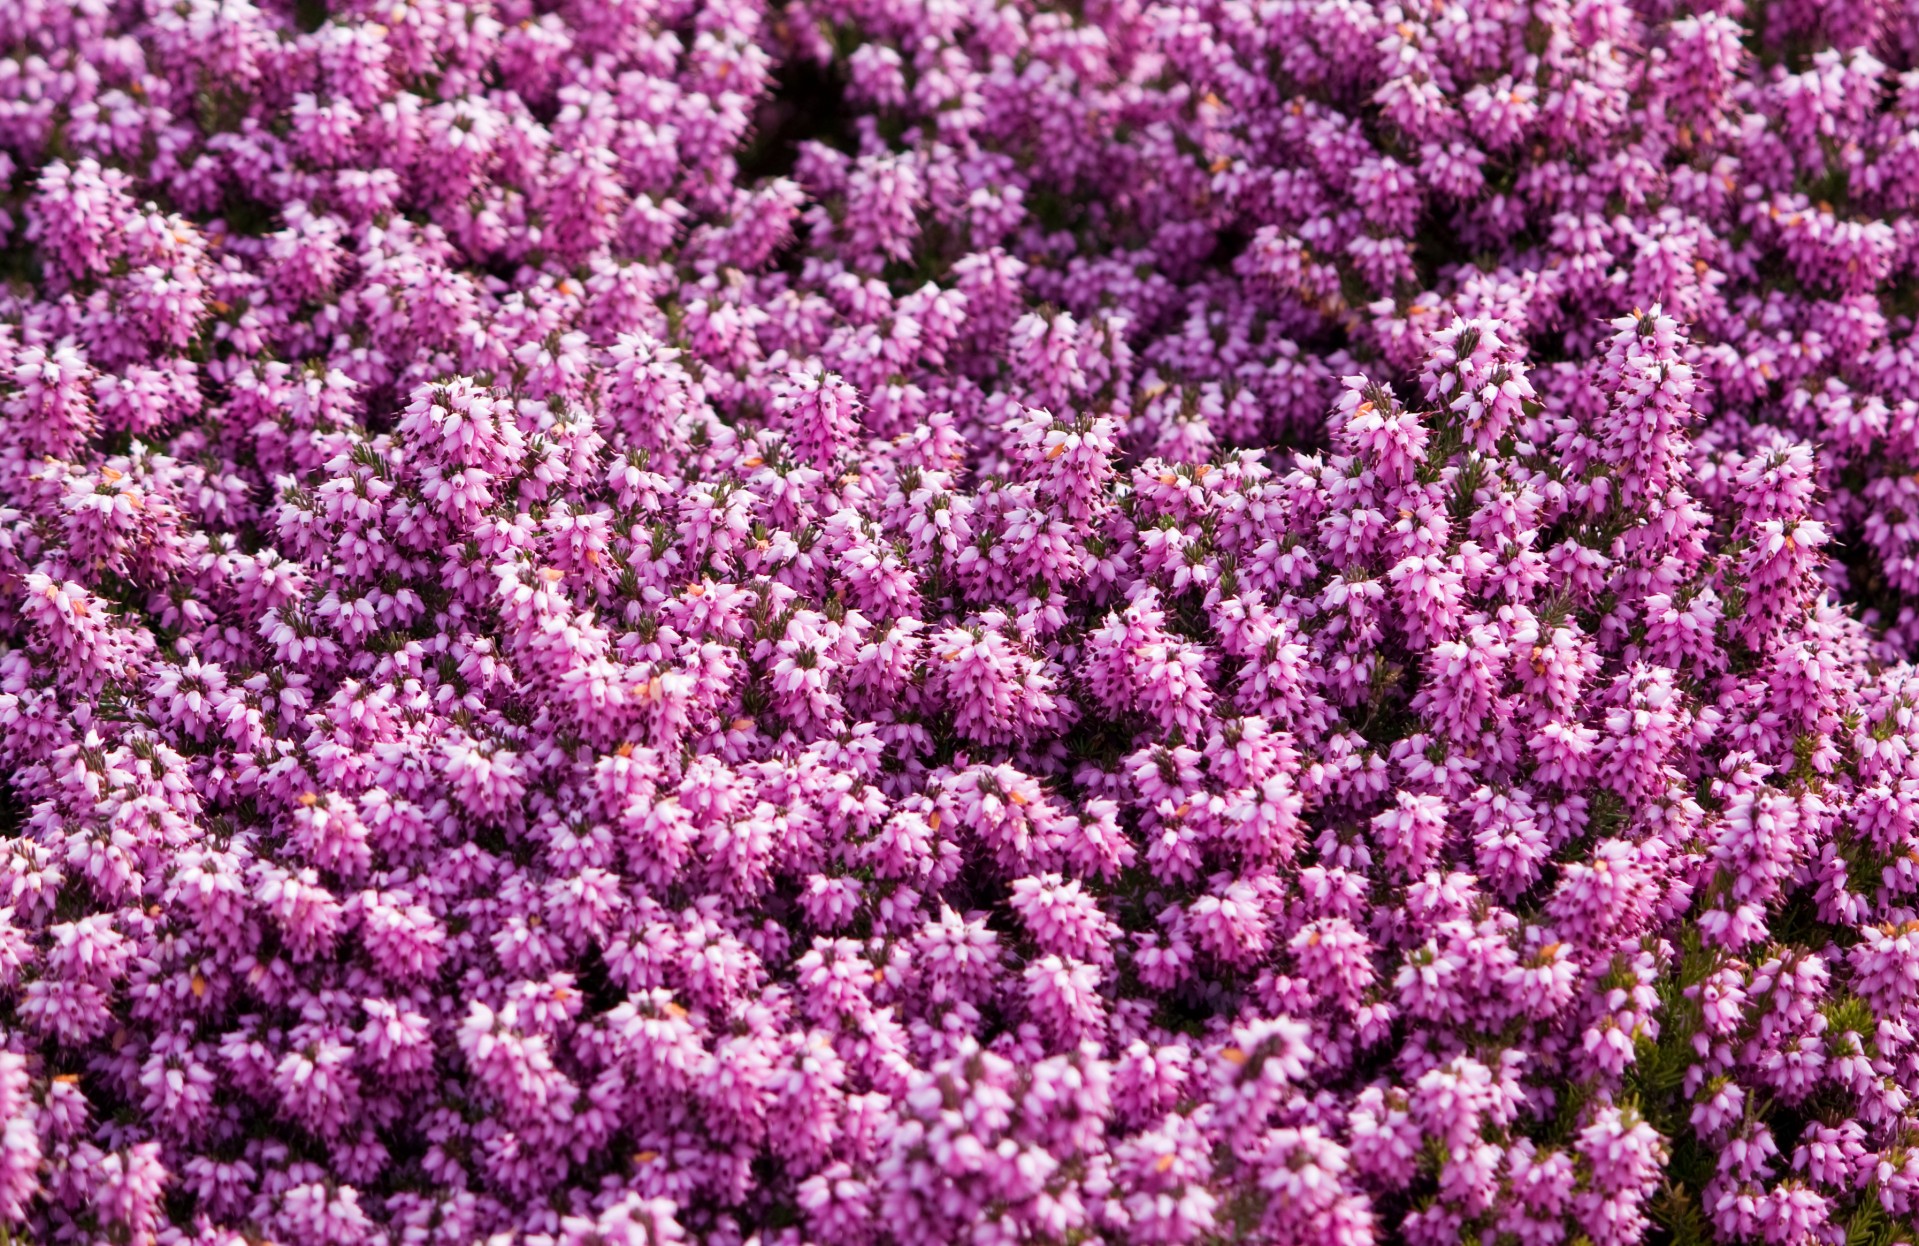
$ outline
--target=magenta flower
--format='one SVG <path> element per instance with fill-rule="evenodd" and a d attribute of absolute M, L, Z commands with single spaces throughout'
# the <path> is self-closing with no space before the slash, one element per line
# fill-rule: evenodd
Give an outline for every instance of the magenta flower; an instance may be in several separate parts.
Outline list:
<path fill-rule="evenodd" d="M 140 4 L 23 0 L 0 15 L 0 1238 L 50 1243 L 851 1246 L 927 1243 L 1890 1243 L 1919 1238 L 1919 730 L 1919 320 L 1919 24 L 1898 4 L 1810 3 L 897 5 L 459 0 Z"/>

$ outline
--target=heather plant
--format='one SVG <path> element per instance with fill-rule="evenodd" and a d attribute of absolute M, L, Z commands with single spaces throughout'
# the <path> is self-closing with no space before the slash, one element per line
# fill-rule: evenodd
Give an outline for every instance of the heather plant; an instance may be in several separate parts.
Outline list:
<path fill-rule="evenodd" d="M 116 1246 L 1012 1246 L 1581 1246 L 1919 1243 L 1919 102 L 1919 6 L 1904 0 L 707 0 L 0 0 L 0 1242 Z"/>

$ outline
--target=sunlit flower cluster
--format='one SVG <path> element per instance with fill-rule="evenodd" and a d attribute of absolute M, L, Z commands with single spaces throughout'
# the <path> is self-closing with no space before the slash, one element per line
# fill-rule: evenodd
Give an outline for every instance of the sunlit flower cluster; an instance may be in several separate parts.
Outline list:
<path fill-rule="evenodd" d="M 1919 7 L 1869 0 L 0 0 L 0 1242 L 126 1246 L 1012 1246 L 1581 1246 L 1650 1242 L 1890 1246 L 1919 1220 Z"/>

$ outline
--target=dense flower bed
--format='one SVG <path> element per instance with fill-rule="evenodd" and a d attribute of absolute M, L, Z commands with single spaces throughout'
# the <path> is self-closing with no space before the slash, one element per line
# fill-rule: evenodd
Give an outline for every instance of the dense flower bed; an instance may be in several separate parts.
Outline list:
<path fill-rule="evenodd" d="M 1919 1205 L 1919 398 L 1919 14 L 1895 0 L 1071 0 L 0 0 L 0 1241 L 314 1246 L 1058 1243 L 1874 1243 L 1909 1240 Z"/>

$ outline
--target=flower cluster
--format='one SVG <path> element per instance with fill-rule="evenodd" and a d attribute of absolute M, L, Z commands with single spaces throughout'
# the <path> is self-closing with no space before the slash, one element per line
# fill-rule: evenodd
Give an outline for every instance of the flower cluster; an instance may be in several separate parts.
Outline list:
<path fill-rule="evenodd" d="M 931 1243 L 1886 1246 L 1919 1233 L 1919 185 L 1919 7 L 1896 0 L 705 0 L 4 0 L 0 35 L 0 1241 L 125 1246 L 926 1246 Z"/>

